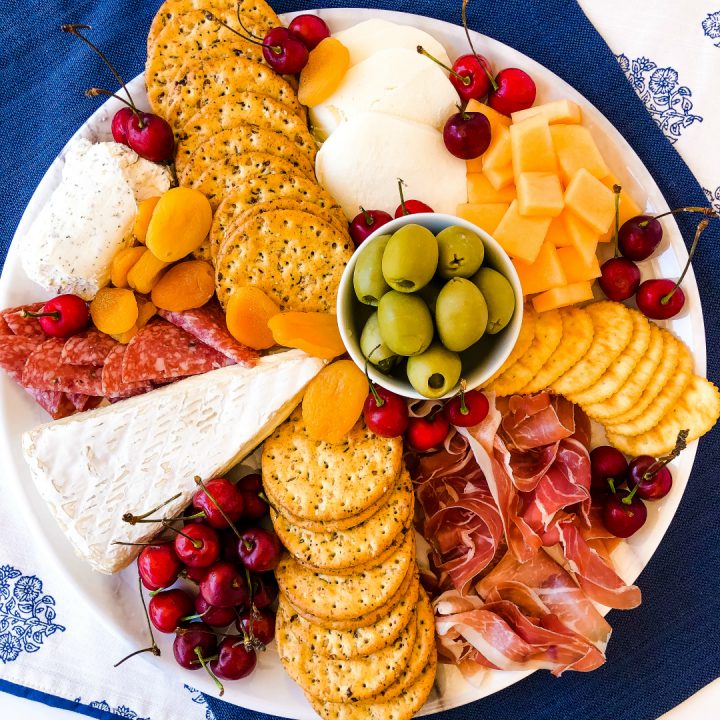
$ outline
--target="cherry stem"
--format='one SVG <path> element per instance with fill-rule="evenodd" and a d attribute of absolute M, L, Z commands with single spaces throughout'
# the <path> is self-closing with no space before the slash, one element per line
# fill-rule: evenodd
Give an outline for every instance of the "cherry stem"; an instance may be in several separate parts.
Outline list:
<path fill-rule="evenodd" d="M 398 178 L 398 186 L 400 197 L 403 216 L 409 215 L 405 204 L 405 200 L 404 196 L 403 187 L 405 184 L 402 178 Z"/>
<path fill-rule="evenodd" d="M 621 500 L 622 503 L 626 505 L 630 505 L 639 487 L 639 484 L 636 484 L 634 488 L 623 498 Z"/>
<path fill-rule="evenodd" d="M 699 222 L 695 232 L 695 236 L 689 253 L 688 259 L 681 275 L 670 292 L 660 299 L 660 305 L 666 305 L 670 300 L 682 283 L 686 274 L 690 267 L 694 255 L 697 248 L 700 237 L 709 224 L 710 220 L 707 216 Z"/>
<path fill-rule="evenodd" d="M 228 516 L 207 488 L 206 484 L 203 481 L 200 476 L 195 476 L 194 479 L 195 483 L 199 485 L 217 509 L 233 531 L 240 541 L 243 539 L 241 535 L 230 518 Z"/>
<path fill-rule="evenodd" d="M 194 548 L 198 550 L 203 547 L 203 543 L 201 540 L 193 538 L 185 533 L 181 530 L 172 526 L 169 520 L 161 519 L 161 524 L 166 528 L 184 537 L 189 540 Z"/>
<path fill-rule="evenodd" d="M 153 514 L 160 510 L 179 498 L 180 498 L 182 493 L 177 493 L 177 494 L 144 514 L 136 516 L 129 512 L 124 514 L 122 518 L 125 522 L 132 524 L 147 519 Z"/>
<path fill-rule="evenodd" d="M 115 68 L 103 52 L 93 43 L 80 32 L 80 30 L 88 30 L 92 29 L 90 25 L 76 24 L 65 24 L 60 27 L 61 31 L 73 34 L 87 44 L 92 49 L 96 52 L 110 70 L 113 75 L 122 87 L 128 97 L 130 106 L 137 113 L 139 112 L 123 78 Z"/>
<path fill-rule="evenodd" d="M 675 459 L 687 446 L 687 438 L 689 434 L 689 429 L 684 429 L 679 432 L 676 440 L 676 444 L 673 450 L 667 455 L 656 458 L 655 462 L 646 470 L 642 477 L 643 480 L 648 480 L 656 473 Z"/>
<path fill-rule="evenodd" d="M 245 25 L 242 20 L 241 15 L 241 2 L 242 1 L 238 0 L 236 7 L 236 17 L 241 27 L 249 36 L 258 40 L 261 40 L 261 38 L 250 31 Z"/>
<path fill-rule="evenodd" d="M 151 640 L 151 646 L 133 652 L 115 663 L 113 667 L 117 667 L 132 657 L 145 652 L 150 652 L 156 657 L 162 655 L 156 643 L 145 600 L 142 588 L 142 583 L 140 577 L 138 577 L 138 585 L 142 604 L 148 629 Z"/>
<path fill-rule="evenodd" d="M 205 11 L 205 17 L 208 19 L 216 22 L 234 34 L 253 44 L 268 48 L 274 53 L 278 55 L 282 54 L 282 47 L 278 45 L 269 45 L 260 40 L 246 29 L 240 20 L 241 26 L 247 35 L 245 35 L 233 28 L 210 11 Z"/>
<path fill-rule="evenodd" d="M 364 207 L 360 206 L 360 209 L 364 217 L 366 225 L 370 227 L 376 222 L 370 214 Z"/>
<path fill-rule="evenodd" d="M 613 184 L 613 191 L 615 195 L 615 219 L 614 248 L 614 253 L 613 257 L 616 258 L 619 256 L 619 228 L 620 230 L 619 213 L 620 199 L 622 188 L 619 184 Z"/>
<path fill-rule="evenodd" d="M 60 311 L 45 312 L 39 313 L 34 313 L 24 309 L 20 311 L 21 317 L 25 318 L 29 317 L 36 318 L 46 317 L 50 317 L 57 321 L 60 319 Z"/>
<path fill-rule="evenodd" d="M 149 542 L 133 542 L 113 541 L 112 544 L 114 545 L 129 546 L 159 546 L 171 543 L 173 541 L 169 539 L 164 540 L 156 540 Z"/>
<path fill-rule="evenodd" d="M 378 393 L 372 380 L 370 379 L 368 369 L 368 361 L 366 358 L 365 365 L 365 374 L 368 381 L 370 391 L 374 399 L 377 408 L 384 407 L 385 401 Z"/>
<path fill-rule="evenodd" d="M 613 495 L 617 493 L 617 490 L 615 486 L 615 478 L 611 477 L 606 479 Z"/>
<path fill-rule="evenodd" d="M 213 672 L 210 667 L 207 663 L 207 659 L 204 658 L 202 654 L 202 649 L 197 646 L 194 648 L 194 652 L 198 659 L 200 663 L 214 681 L 219 690 L 219 695 L 223 697 L 224 691 L 224 687 L 220 681 L 217 677 Z"/>
<path fill-rule="evenodd" d="M 689 206 L 670 210 L 654 217 L 653 219 L 657 220 L 670 215 L 682 213 L 700 213 L 708 217 L 718 217 L 718 213 L 710 207 L 701 207 Z M 638 223 L 638 226 L 644 229 L 651 220 L 646 220 Z"/>
<path fill-rule="evenodd" d="M 470 47 L 473 54 L 483 68 L 488 79 L 494 91 L 498 91 L 498 85 L 495 79 L 481 61 L 474 47 L 470 36 L 467 17 L 467 7 L 469 0 L 463 0 L 461 12 L 462 14 L 462 20 L 466 36 Z"/>
<path fill-rule="evenodd" d="M 466 86 L 470 85 L 472 81 L 472 77 L 461 75 L 456 71 L 442 62 L 431 54 L 420 45 L 418 45 L 416 49 L 418 53 L 427 57 L 444 69 L 450 74 L 456 78 Z"/>
<path fill-rule="evenodd" d="M 114 98 L 123 103 L 132 110 L 139 118 L 140 116 L 136 108 L 127 100 L 114 93 L 111 92 L 103 88 L 93 87 L 85 90 L 85 95 L 92 98 L 101 95 Z"/>

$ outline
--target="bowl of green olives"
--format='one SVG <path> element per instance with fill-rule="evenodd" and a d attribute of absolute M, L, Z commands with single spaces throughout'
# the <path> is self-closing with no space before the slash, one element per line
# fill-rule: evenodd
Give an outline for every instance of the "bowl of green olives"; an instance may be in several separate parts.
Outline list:
<path fill-rule="evenodd" d="M 411 398 L 447 398 L 458 392 L 462 379 L 470 390 L 481 385 L 496 373 L 515 346 L 522 322 L 523 296 L 518 276 L 508 255 L 488 233 L 464 219 L 439 213 L 423 213 L 404 216 L 381 226 L 356 249 L 343 274 L 338 291 L 337 317 L 342 339 L 352 359 L 375 382 L 394 393 Z"/>

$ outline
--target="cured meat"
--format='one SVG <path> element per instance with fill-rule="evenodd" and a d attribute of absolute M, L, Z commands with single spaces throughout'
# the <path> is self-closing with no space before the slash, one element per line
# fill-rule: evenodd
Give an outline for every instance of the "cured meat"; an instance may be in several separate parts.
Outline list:
<path fill-rule="evenodd" d="M 43 339 L 47 338 L 45 334 L 36 318 L 26 317 L 22 316 L 21 311 L 26 310 L 30 312 L 39 312 L 45 303 L 39 302 L 31 304 L 8 309 L 4 310 L 0 313 L 13 334 Z"/>
<path fill-rule="evenodd" d="M 46 412 L 54 419 L 60 419 L 75 414 L 75 407 L 66 394 L 62 392 L 37 390 L 32 388 L 26 388 L 27 391 Z"/>
<path fill-rule="evenodd" d="M 63 363 L 74 365 L 83 365 L 102 366 L 107 356 L 114 347 L 119 344 L 110 336 L 95 329 L 90 329 L 67 339 L 63 348 L 61 358 Z"/>
<path fill-rule="evenodd" d="M 74 407 L 76 411 L 80 412 L 92 409 L 98 406 L 102 402 L 103 398 L 101 397 L 90 396 L 82 394 L 68 394 L 68 398 Z"/>
<path fill-rule="evenodd" d="M 199 341 L 193 336 L 182 329 L 164 320 L 157 320 L 147 325 L 135 335 L 128 345 L 123 359 L 122 376 L 123 382 L 163 381 L 200 374 L 233 364 L 232 360 L 225 355 Z"/>
<path fill-rule="evenodd" d="M 0 315 L 0 336 L 9 335 L 13 335 L 12 331 L 2 315 Z"/>
<path fill-rule="evenodd" d="M 58 338 L 51 338 L 39 345 L 29 356 L 23 370 L 22 381 L 24 385 L 35 389 L 98 396 L 102 395 L 101 370 L 92 366 L 80 366 L 63 364 L 61 360 L 65 340 Z"/>
<path fill-rule="evenodd" d="M 122 378 L 123 360 L 126 350 L 126 346 L 118 343 L 110 352 L 106 358 L 102 370 L 102 395 L 110 400 L 121 399 L 144 393 L 152 389 L 152 384 L 144 381 L 136 383 L 125 383 Z"/>
<path fill-rule="evenodd" d="M 258 352 L 238 342 L 228 331 L 223 310 L 217 301 L 211 301 L 201 308 L 193 309 L 182 312 L 173 312 L 159 309 L 158 313 L 161 317 L 184 330 L 205 344 L 223 354 L 238 364 L 250 367 L 255 365 L 259 356 Z"/>
<path fill-rule="evenodd" d="M 533 396 L 513 396 L 509 398 L 507 412 L 503 413 L 500 434 L 509 450 L 531 450 L 544 446 L 553 444 L 572 435 L 575 431 L 575 405 L 561 396 L 543 393 Z"/>

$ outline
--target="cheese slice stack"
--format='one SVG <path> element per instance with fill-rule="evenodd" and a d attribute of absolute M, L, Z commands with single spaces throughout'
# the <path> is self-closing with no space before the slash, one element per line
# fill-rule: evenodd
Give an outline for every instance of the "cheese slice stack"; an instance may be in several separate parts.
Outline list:
<path fill-rule="evenodd" d="M 43 425 L 23 434 L 23 450 L 36 486 L 78 554 L 100 572 L 110 574 L 129 565 L 142 548 L 112 544 L 116 541 L 140 543 L 150 540 L 162 529 L 160 523 L 131 525 L 122 520 L 123 513 L 143 514 L 179 493 L 179 497 L 156 515 L 176 516 L 189 502 L 196 489 L 194 478 L 197 474 L 205 480 L 224 474 L 257 447 L 296 407 L 308 382 L 319 372 L 325 362 L 296 350 L 263 357 L 254 368 L 232 366 L 184 380 L 116 404 Z"/>

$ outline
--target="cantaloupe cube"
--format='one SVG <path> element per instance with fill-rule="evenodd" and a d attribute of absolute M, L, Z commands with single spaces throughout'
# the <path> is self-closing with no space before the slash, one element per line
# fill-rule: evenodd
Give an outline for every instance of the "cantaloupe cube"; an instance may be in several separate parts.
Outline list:
<path fill-rule="evenodd" d="M 513 200 L 498 226 L 493 234 L 494 238 L 512 258 L 518 258 L 532 264 L 536 259 L 541 248 L 552 218 L 532 217 L 525 217 L 519 214 L 517 200 Z"/>
<path fill-rule="evenodd" d="M 564 211 L 558 217 L 553 217 L 546 236 L 546 240 L 552 243 L 557 248 L 569 246 L 572 246 L 572 242 L 565 227 L 564 216 L 568 211 Z"/>
<path fill-rule="evenodd" d="M 580 168 L 576 173 L 567 187 L 565 193 L 565 206 L 598 232 L 598 236 L 608 231 L 615 217 L 615 194 L 584 168 Z"/>
<path fill-rule="evenodd" d="M 582 115 L 580 107 L 575 102 L 566 99 L 554 101 L 535 106 L 530 108 L 512 113 L 511 118 L 514 123 L 519 122 L 539 114 L 545 116 L 550 124 L 565 123 L 580 123 L 582 119 Z"/>
<path fill-rule="evenodd" d="M 524 295 L 528 295 L 543 292 L 549 289 L 566 285 L 567 281 L 559 256 L 558 251 L 554 246 L 546 240 L 542 245 L 537 257 L 533 263 L 528 263 L 517 258 L 512 261 L 518 274 Z"/>
<path fill-rule="evenodd" d="M 520 214 L 527 216 L 536 216 L 557 217 L 562 212 L 564 205 L 563 191 L 558 174 L 553 173 L 527 172 L 519 176 L 516 187 Z"/>
<path fill-rule="evenodd" d="M 466 171 L 468 174 L 473 173 L 477 173 L 482 172 L 483 159 L 481 155 L 480 157 L 469 160 L 466 161 Z"/>
<path fill-rule="evenodd" d="M 557 250 L 558 257 L 568 283 L 574 283 L 593 280 L 601 275 L 601 270 L 597 256 L 593 256 L 589 264 L 575 247 L 562 247 Z"/>
<path fill-rule="evenodd" d="M 500 113 L 484 103 L 471 99 L 468 103 L 466 109 L 467 112 L 480 112 L 486 116 L 490 123 L 492 132 L 494 133 L 497 126 L 500 125 L 507 127 L 511 124 L 511 119 L 507 116 Z"/>
<path fill-rule="evenodd" d="M 572 246 L 575 247 L 587 263 L 591 263 L 592 259 L 596 253 L 599 234 L 592 228 L 585 223 L 572 213 L 565 211 L 562 216 L 566 232 Z"/>
<path fill-rule="evenodd" d="M 549 290 L 533 297 L 532 301 L 534 308 L 537 312 L 544 312 L 550 310 L 573 305 L 577 303 L 593 299 L 592 285 L 591 282 L 580 282 Z"/>
<path fill-rule="evenodd" d="M 490 145 L 482 157 L 482 170 L 490 183 L 497 191 L 513 183 L 512 153 L 510 135 L 510 131 L 500 124 L 495 131 Z"/>
<path fill-rule="evenodd" d="M 495 231 L 502 218 L 509 208 L 509 203 L 466 203 L 458 206 L 456 211 L 458 216 L 476 225 L 487 232 L 492 235 Z"/>
<path fill-rule="evenodd" d="M 585 168 L 594 176 L 599 179 L 604 178 L 610 172 L 589 130 L 584 126 L 573 124 L 558 124 L 550 127 L 551 136 L 561 172 L 565 184 L 569 183 L 577 171 L 581 168 Z"/>
<path fill-rule="evenodd" d="M 500 190 L 496 190 L 491 184 L 483 173 L 472 173 L 467 176 L 468 192 L 468 203 L 511 203 L 516 197 L 516 190 L 514 185 L 510 185 Z"/>
<path fill-rule="evenodd" d="M 510 130 L 512 153 L 512 161 L 515 180 L 524 172 L 556 172 L 557 165 L 555 152 L 549 126 L 546 118 L 539 114 L 520 123 L 511 125 Z"/>
<path fill-rule="evenodd" d="M 623 188 L 620 194 L 619 209 L 619 225 L 621 226 L 628 220 L 639 215 L 643 214 L 643 210 L 640 206 L 627 191 Z M 613 218 L 610 229 L 600 237 L 600 242 L 610 242 L 614 237 L 615 227 Z M 602 180 L 602 183 L 612 190 L 614 185 L 619 183 L 614 175 L 610 174 Z"/>

